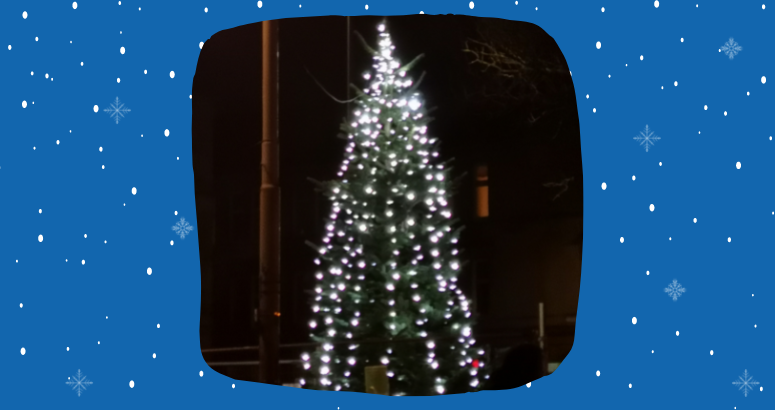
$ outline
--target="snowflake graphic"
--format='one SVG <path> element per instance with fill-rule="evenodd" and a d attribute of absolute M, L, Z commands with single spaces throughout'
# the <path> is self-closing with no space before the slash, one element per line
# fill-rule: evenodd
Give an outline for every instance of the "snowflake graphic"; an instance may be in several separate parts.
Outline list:
<path fill-rule="evenodd" d="M 729 58 L 731 61 L 741 50 L 742 52 L 742 47 L 736 42 L 731 37 L 728 42 L 723 45 L 720 50 L 724 52 Z"/>
<path fill-rule="evenodd" d="M 175 231 L 183 240 L 194 228 L 184 219 L 186 218 L 181 218 L 181 220 L 177 222 L 175 226 L 172 227 L 172 230 Z"/>
<path fill-rule="evenodd" d="M 739 380 L 732 383 L 740 386 L 739 389 L 744 391 L 744 395 L 746 398 L 749 390 L 753 391 L 754 389 L 753 385 L 758 385 L 759 382 L 754 381 L 745 369 L 744 375 L 739 377 Z"/>
<path fill-rule="evenodd" d="M 85 380 L 85 375 L 81 376 L 81 371 L 79 368 L 77 375 L 67 378 L 71 381 L 66 382 L 66 384 L 71 385 L 73 390 L 77 390 L 78 396 L 79 398 L 81 394 L 81 390 L 85 391 L 87 386 L 94 383 L 86 379 Z"/>
<path fill-rule="evenodd" d="M 662 139 L 659 137 L 654 135 L 653 131 L 649 129 L 647 124 L 644 130 L 645 131 L 641 131 L 639 136 L 634 137 L 635 140 L 641 140 L 640 145 L 645 145 L 646 152 L 650 151 L 649 150 L 649 145 L 654 145 L 654 141 Z"/>
<path fill-rule="evenodd" d="M 111 118 L 115 118 L 116 125 L 118 124 L 120 119 L 124 118 L 124 114 L 132 110 L 124 108 L 124 104 L 120 102 L 119 98 L 117 96 L 114 103 L 112 103 L 110 108 L 103 109 L 106 112 L 111 113 Z"/>
<path fill-rule="evenodd" d="M 685 292 L 687 290 L 684 288 L 674 279 L 673 281 L 665 290 L 666 293 L 673 298 L 673 301 L 677 301 L 681 294 Z"/>

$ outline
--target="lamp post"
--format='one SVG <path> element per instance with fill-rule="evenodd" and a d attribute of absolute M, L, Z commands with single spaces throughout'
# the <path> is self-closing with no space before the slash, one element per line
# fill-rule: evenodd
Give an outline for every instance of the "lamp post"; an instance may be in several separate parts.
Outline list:
<path fill-rule="evenodd" d="M 278 21 L 269 20 L 262 23 L 262 131 L 261 164 L 262 175 L 260 193 L 260 232 L 259 257 L 260 261 L 259 284 L 259 321 L 260 325 L 259 344 L 259 383 L 280 384 L 279 353 L 280 319 L 280 191 L 279 180 L 278 107 L 279 103 L 278 94 L 279 83 L 278 72 L 279 48 Z"/>

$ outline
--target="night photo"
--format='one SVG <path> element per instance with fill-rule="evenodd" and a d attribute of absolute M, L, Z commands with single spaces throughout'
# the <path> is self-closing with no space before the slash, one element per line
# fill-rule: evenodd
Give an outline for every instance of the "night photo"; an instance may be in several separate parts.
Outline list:
<path fill-rule="evenodd" d="M 213 370 L 235 379 L 318 390 L 346 391 L 397 396 L 425 396 L 517 388 L 554 372 L 573 347 L 581 274 L 583 234 L 583 183 L 579 122 L 571 71 L 553 38 L 536 25 L 517 21 L 450 15 L 319 17 L 276 20 L 237 27 L 214 34 L 202 47 L 193 83 L 193 157 L 201 278 L 200 344 L 204 359 Z"/>

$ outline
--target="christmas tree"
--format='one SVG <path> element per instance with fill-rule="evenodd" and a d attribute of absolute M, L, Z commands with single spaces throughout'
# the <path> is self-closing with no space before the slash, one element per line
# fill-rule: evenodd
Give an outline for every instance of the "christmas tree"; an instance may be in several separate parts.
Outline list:
<path fill-rule="evenodd" d="M 395 49 L 384 23 L 379 25 L 378 49 L 367 48 L 373 55 L 373 70 L 363 76 L 369 87 L 359 90 L 350 119 L 341 126 L 347 141 L 345 158 L 338 174 L 339 180 L 318 184 L 332 202 L 322 246 L 312 245 L 320 255 L 314 262 L 323 269 L 315 273 L 317 281 L 312 302 L 313 318 L 309 324 L 312 338 L 320 346 L 316 351 L 302 354 L 306 377 L 300 381 L 304 388 L 366 392 L 370 388 L 364 385 L 365 366 L 386 365 L 391 395 L 430 395 L 476 391 L 481 379 L 483 350 L 474 347 L 470 306 L 457 283 L 462 265 L 457 245 L 461 228 L 456 228 L 448 200 L 452 187 L 447 166 L 438 161 L 438 139 L 428 136 L 428 117 L 420 94 L 407 73 L 421 56 L 403 67 L 394 56 Z"/>

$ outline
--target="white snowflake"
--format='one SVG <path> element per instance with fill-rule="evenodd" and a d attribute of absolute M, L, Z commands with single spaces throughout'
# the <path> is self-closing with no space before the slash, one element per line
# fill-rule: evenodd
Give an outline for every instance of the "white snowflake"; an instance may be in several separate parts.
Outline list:
<path fill-rule="evenodd" d="M 177 222 L 175 226 L 172 227 L 172 230 L 175 231 L 183 240 L 194 228 L 184 219 L 186 218 L 181 218 L 181 220 Z"/>
<path fill-rule="evenodd" d="M 120 119 L 124 118 L 124 114 L 131 111 L 130 109 L 124 108 L 124 104 L 120 102 L 118 97 L 116 97 L 115 102 L 112 103 L 110 108 L 103 109 L 107 112 L 111 113 L 111 118 L 115 118 L 116 125 L 118 124 Z"/>
<path fill-rule="evenodd" d="M 732 38 L 730 38 L 729 41 L 722 46 L 721 49 L 729 58 L 731 61 L 741 50 L 742 52 L 742 47 Z"/>
<path fill-rule="evenodd" d="M 649 150 L 649 145 L 654 145 L 654 141 L 662 139 L 659 137 L 654 135 L 653 131 L 650 130 L 647 124 L 644 130 L 645 131 L 641 131 L 639 136 L 634 137 L 635 140 L 641 140 L 641 145 L 645 145 L 646 152 L 650 151 Z"/>
<path fill-rule="evenodd" d="M 673 298 L 673 301 L 677 301 L 679 296 L 687 290 L 684 288 L 674 279 L 673 281 L 665 290 L 666 293 Z"/>
<path fill-rule="evenodd" d="M 744 375 L 739 377 L 738 381 L 732 383 L 740 386 L 739 389 L 744 391 L 744 395 L 746 398 L 749 390 L 753 391 L 754 389 L 753 385 L 758 385 L 759 382 L 754 381 L 745 369 Z"/>
<path fill-rule="evenodd" d="M 79 398 L 81 394 L 81 390 L 85 391 L 87 385 L 90 385 L 94 383 L 85 378 L 85 375 L 81 376 L 81 370 L 79 369 L 76 375 L 71 377 L 69 381 L 65 384 L 71 385 L 73 390 L 77 391 Z"/>

